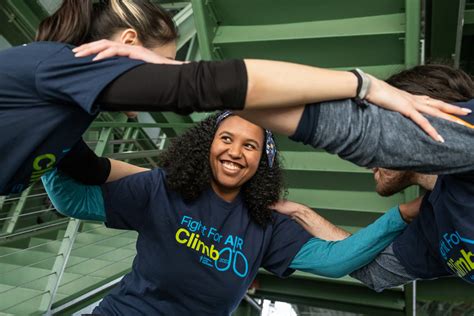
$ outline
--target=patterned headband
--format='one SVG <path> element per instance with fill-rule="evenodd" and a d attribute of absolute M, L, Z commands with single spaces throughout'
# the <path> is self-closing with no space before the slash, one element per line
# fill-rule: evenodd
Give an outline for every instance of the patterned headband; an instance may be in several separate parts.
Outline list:
<path fill-rule="evenodd" d="M 276 154 L 276 147 L 272 132 L 266 129 L 265 130 L 265 150 L 268 160 L 269 167 L 272 168 L 274 163 L 274 161 Z M 216 126 L 219 126 L 223 120 L 227 118 L 232 115 L 234 115 L 232 111 L 224 111 L 224 112 L 220 114 L 217 118 L 216 122 Z"/>

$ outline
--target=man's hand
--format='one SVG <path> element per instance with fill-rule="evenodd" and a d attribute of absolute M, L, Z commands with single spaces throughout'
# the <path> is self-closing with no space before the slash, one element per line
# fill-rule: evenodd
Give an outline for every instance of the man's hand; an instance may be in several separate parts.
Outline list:
<path fill-rule="evenodd" d="M 345 239 L 351 234 L 341 229 L 325 219 L 310 208 L 304 205 L 286 200 L 280 200 L 280 201 L 271 206 L 271 208 L 280 213 L 289 216 L 297 222 L 310 234 L 317 238 L 330 241 L 335 241 Z"/>
<path fill-rule="evenodd" d="M 400 210 L 401 215 L 405 222 L 409 223 L 419 214 L 421 203 L 424 197 L 425 196 L 421 196 L 416 199 L 410 202 L 404 204 L 400 204 L 399 208 Z"/>

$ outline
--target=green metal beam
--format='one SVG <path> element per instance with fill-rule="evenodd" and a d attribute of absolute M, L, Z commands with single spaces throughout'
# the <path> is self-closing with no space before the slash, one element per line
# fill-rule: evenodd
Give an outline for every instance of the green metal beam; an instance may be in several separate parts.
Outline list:
<path fill-rule="evenodd" d="M 281 151 L 279 153 L 283 161 L 286 170 L 313 171 L 338 172 L 353 173 L 371 173 L 370 169 L 359 167 L 347 161 L 345 161 L 334 155 L 323 152 L 319 152 L 315 151 L 311 152 Z"/>
<path fill-rule="evenodd" d="M 385 291 L 381 293 L 377 293 L 359 284 L 338 283 L 331 280 L 319 280 L 294 277 L 282 280 L 272 275 L 262 274 L 258 274 L 254 284 L 256 284 L 254 296 L 258 297 L 267 298 L 272 297 L 279 300 L 290 302 L 294 299 L 306 299 L 306 303 L 313 305 L 311 302 L 325 302 L 332 305 L 341 304 L 349 304 L 353 306 L 363 306 L 373 308 L 380 308 L 388 311 L 401 312 L 405 307 L 404 293 L 400 291 Z"/>
<path fill-rule="evenodd" d="M 216 58 L 215 52 L 213 52 L 211 43 L 214 35 L 217 30 L 217 18 L 215 15 L 215 11 L 211 0 L 193 0 L 191 1 L 195 18 L 195 24 L 197 32 L 200 45 L 200 49 L 203 60 L 211 60 Z M 213 14 L 207 14 L 207 11 L 211 12 Z"/>
<path fill-rule="evenodd" d="M 194 24 L 194 20 L 192 8 L 191 4 L 189 3 L 177 14 L 173 18 L 177 27 L 178 27 L 180 36 L 177 42 L 177 50 L 181 49 L 182 47 L 196 35 L 196 30 Z"/>
<path fill-rule="evenodd" d="M 41 20 L 47 16 L 47 13 L 41 5 L 37 1 L 25 0 L 4 0 L 0 2 L 0 11 L 3 15 L 0 19 L 2 28 L 0 30 L 7 40 L 14 45 L 30 42 L 34 37 L 38 26 Z"/>
<path fill-rule="evenodd" d="M 465 7 L 465 0 L 431 0 L 431 16 L 429 28 L 430 32 L 429 41 L 430 39 L 429 56 L 430 59 L 446 59 L 454 61 L 460 56 L 456 56 L 458 43 L 458 32 L 462 32 L 462 20 L 464 16 L 463 12 Z"/>
<path fill-rule="evenodd" d="M 195 34 L 191 40 L 189 48 L 186 56 L 186 60 L 189 61 L 197 61 L 201 60 L 200 52 L 199 47 L 199 41 L 197 35 Z"/>
<path fill-rule="evenodd" d="M 421 9 L 421 0 L 406 0 L 405 3 L 406 18 L 405 41 L 405 64 L 406 68 L 410 68 L 420 64 L 420 31 Z"/>
<path fill-rule="evenodd" d="M 190 127 L 194 125 L 194 123 L 145 123 L 123 122 L 96 122 L 91 123 L 91 128 L 117 128 L 122 127 L 145 128 L 155 128 L 153 127 L 162 128 L 180 128 L 185 129 Z"/>
<path fill-rule="evenodd" d="M 405 14 L 390 14 L 388 15 L 360 17 L 334 20 L 320 21 L 312 21 L 296 23 L 265 25 L 224 26 L 220 26 L 213 41 L 215 45 L 221 44 L 234 43 L 263 42 L 274 41 L 306 39 L 339 38 L 355 36 L 399 35 L 404 34 Z"/>
<path fill-rule="evenodd" d="M 417 299 L 421 301 L 433 301 L 456 302 L 474 303 L 474 287 L 468 283 L 457 277 L 450 277 L 446 278 L 442 278 L 428 281 L 424 280 L 417 281 Z"/>

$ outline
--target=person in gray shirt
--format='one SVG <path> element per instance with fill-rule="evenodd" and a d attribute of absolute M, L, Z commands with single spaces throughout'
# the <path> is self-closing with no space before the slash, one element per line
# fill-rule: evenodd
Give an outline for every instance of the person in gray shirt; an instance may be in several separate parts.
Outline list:
<path fill-rule="evenodd" d="M 416 279 L 429 279 L 452 275 L 456 275 L 468 282 L 474 282 L 474 162 L 474 115 L 459 116 L 457 123 L 436 118 L 427 117 L 445 139 L 444 143 L 433 142 L 417 127 L 398 113 L 384 111 L 370 104 L 362 107 L 349 100 L 307 106 L 303 109 L 280 111 L 275 121 L 275 115 L 269 119 L 260 113 L 253 112 L 244 114 L 267 128 L 273 128 L 288 135 L 293 139 L 338 155 L 361 166 L 373 168 L 377 192 L 384 196 L 392 195 L 413 184 L 422 186 L 427 192 L 421 202 L 420 213 L 402 234 L 393 241 L 374 261 L 350 274 L 377 291 L 403 284 Z M 401 72 L 388 79 L 389 84 L 414 94 L 425 95 L 474 110 L 474 84 L 470 77 L 462 71 L 443 65 L 425 65 Z M 315 228 L 322 221 L 316 213 L 308 211 L 307 207 L 290 202 L 276 204 L 276 210 L 292 216 L 312 234 L 335 240 L 347 237 L 348 233 L 334 227 L 323 231 Z M 326 222 L 322 227 L 330 227 Z"/>

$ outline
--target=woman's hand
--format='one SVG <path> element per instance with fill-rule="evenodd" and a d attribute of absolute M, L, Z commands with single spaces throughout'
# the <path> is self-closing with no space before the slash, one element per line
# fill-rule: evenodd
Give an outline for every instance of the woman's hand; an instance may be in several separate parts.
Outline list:
<path fill-rule="evenodd" d="M 444 142 L 444 139 L 438 133 L 430 123 L 422 114 L 427 114 L 436 117 L 438 117 L 464 125 L 466 125 L 465 122 L 448 114 L 463 115 L 470 113 L 470 110 L 456 106 L 437 100 L 431 98 L 427 96 L 417 96 L 398 89 L 370 75 L 371 81 L 371 86 L 366 98 L 370 102 L 383 108 L 398 112 L 414 121 L 417 124 L 430 136 L 437 141 Z"/>
<path fill-rule="evenodd" d="M 75 57 L 83 57 L 95 54 L 97 54 L 93 60 L 95 61 L 116 56 L 129 57 L 127 58 L 141 60 L 148 63 L 161 64 L 170 64 L 179 65 L 185 62 L 174 60 L 161 56 L 146 48 L 141 46 L 123 44 L 108 40 L 99 40 L 94 42 L 88 43 L 77 47 L 72 50 L 75 54 Z"/>

